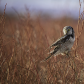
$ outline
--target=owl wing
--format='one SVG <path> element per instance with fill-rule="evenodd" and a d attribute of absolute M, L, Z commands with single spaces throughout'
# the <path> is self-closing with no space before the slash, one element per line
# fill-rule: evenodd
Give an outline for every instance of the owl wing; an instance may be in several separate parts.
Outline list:
<path fill-rule="evenodd" d="M 50 55 L 46 58 L 45 58 L 44 62 L 45 61 L 51 57 L 53 55 L 59 50 L 61 46 L 60 45 L 64 43 L 69 40 L 69 39 L 71 35 L 65 35 L 59 39 L 50 46 L 51 47 L 55 46 L 54 50 L 53 50 L 49 53 Z"/>
<path fill-rule="evenodd" d="M 50 48 L 52 48 L 53 46 L 57 47 L 55 46 L 60 46 L 60 44 L 64 44 L 67 40 L 68 41 L 71 35 L 65 35 L 59 39 L 52 44 L 52 45 L 48 47 L 45 51 Z"/>
<path fill-rule="evenodd" d="M 69 39 L 71 35 L 65 35 L 59 39 L 50 46 L 51 47 L 55 46 L 59 46 L 59 45 L 64 43 L 69 40 Z"/>

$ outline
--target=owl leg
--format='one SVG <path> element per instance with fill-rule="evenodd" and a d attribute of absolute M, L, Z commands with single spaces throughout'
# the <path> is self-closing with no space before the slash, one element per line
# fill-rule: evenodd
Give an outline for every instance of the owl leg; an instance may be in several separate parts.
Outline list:
<path fill-rule="evenodd" d="M 68 58 L 70 55 L 70 51 L 66 51 L 65 54 Z"/>

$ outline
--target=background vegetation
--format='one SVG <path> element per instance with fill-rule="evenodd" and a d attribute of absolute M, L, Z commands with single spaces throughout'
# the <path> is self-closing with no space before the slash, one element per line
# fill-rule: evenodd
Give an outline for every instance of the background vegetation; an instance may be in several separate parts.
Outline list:
<path fill-rule="evenodd" d="M 0 15 L 0 84 L 83 84 L 84 82 L 84 32 L 83 26 L 84 28 L 84 22 L 83 18 L 84 10 L 81 14 L 79 8 L 79 17 L 77 20 L 72 18 L 67 17 L 65 16 L 59 19 L 53 19 L 49 17 L 41 16 L 41 14 L 36 16 L 32 18 L 30 13 L 27 8 L 27 14 L 23 15 L 18 14 L 18 11 L 17 13 L 18 17 L 11 15 L 10 16 L 6 14 L 5 15 L 6 6 L 5 4 L 5 6 L 4 13 Z M 55 57 L 54 56 L 48 60 L 44 62 L 40 62 L 48 56 L 47 52 L 48 53 L 50 51 L 45 51 L 53 42 L 63 35 L 62 30 L 64 26 L 68 26 L 66 25 L 74 27 L 75 32 L 76 40 L 72 49 L 69 57 L 64 56 L 60 55 Z M 81 3 L 80 6 L 81 8 Z"/>

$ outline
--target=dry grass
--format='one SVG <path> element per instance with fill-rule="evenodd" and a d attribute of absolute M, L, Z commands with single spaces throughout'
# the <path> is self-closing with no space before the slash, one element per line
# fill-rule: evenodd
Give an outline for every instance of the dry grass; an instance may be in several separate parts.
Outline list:
<path fill-rule="evenodd" d="M 84 34 L 84 29 L 83 31 L 84 23 L 83 16 L 84 10 L 80 15 L 79 20 L 75 20 L 72 18 L 68 18 L 64 17 L 60 19 L 52 19 L 50 18 L 44 19 L 43 20 L 41 16 L 37 16 L 37 18 L 33 19 L 31 17 L 29 11 L 26 18 L 23 16 L 21 16 L 18 14 L 19 19 L 7 17 L 5 19 L 5 9 L 4 12 L 3 16 L 1 16 L 0 27 L 0 84 L 83 84 L 84 82 L 84 40 L 83 38 Z M 73 27 L 75 31 L 76 39 L 72 50 L 69 57 L 58 55 L 60 56 L 50 58 L 48 61 L 44 62 L 39 62 L 41 61 L 46 57 L 48 56 L 47 52 L 45 52 L 46 48 L 48 48 L 58 37 L 62 35 L 62 29 L 65 25 L 69 25 Z"/>

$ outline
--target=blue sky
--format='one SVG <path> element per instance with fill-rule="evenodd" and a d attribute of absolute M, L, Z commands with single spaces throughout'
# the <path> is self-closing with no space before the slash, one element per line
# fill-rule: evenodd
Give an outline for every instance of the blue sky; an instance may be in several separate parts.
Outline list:
<path fill-rule="evenodd" d="M 4 9 L 6 3 L 7 3 L 6 12 L 12 11 L 13 12 L 15 11 L 11 8 L 13 7 L 14 8 L 19 12 L 25 12 L 25 4 L 29 9 L 29 10 L 34 12 L 39 11 L 41 11 L 52 14 L 52 15 L 55 14 L 53 15 L 58 15 L 62 13 L 69 14 L 71 13 L 73 15 L 78 16 L 79 8 L 79 0 L 0 0 L 0 8 Z M 80 1 L 82 2 L 83 0 Z"/>

